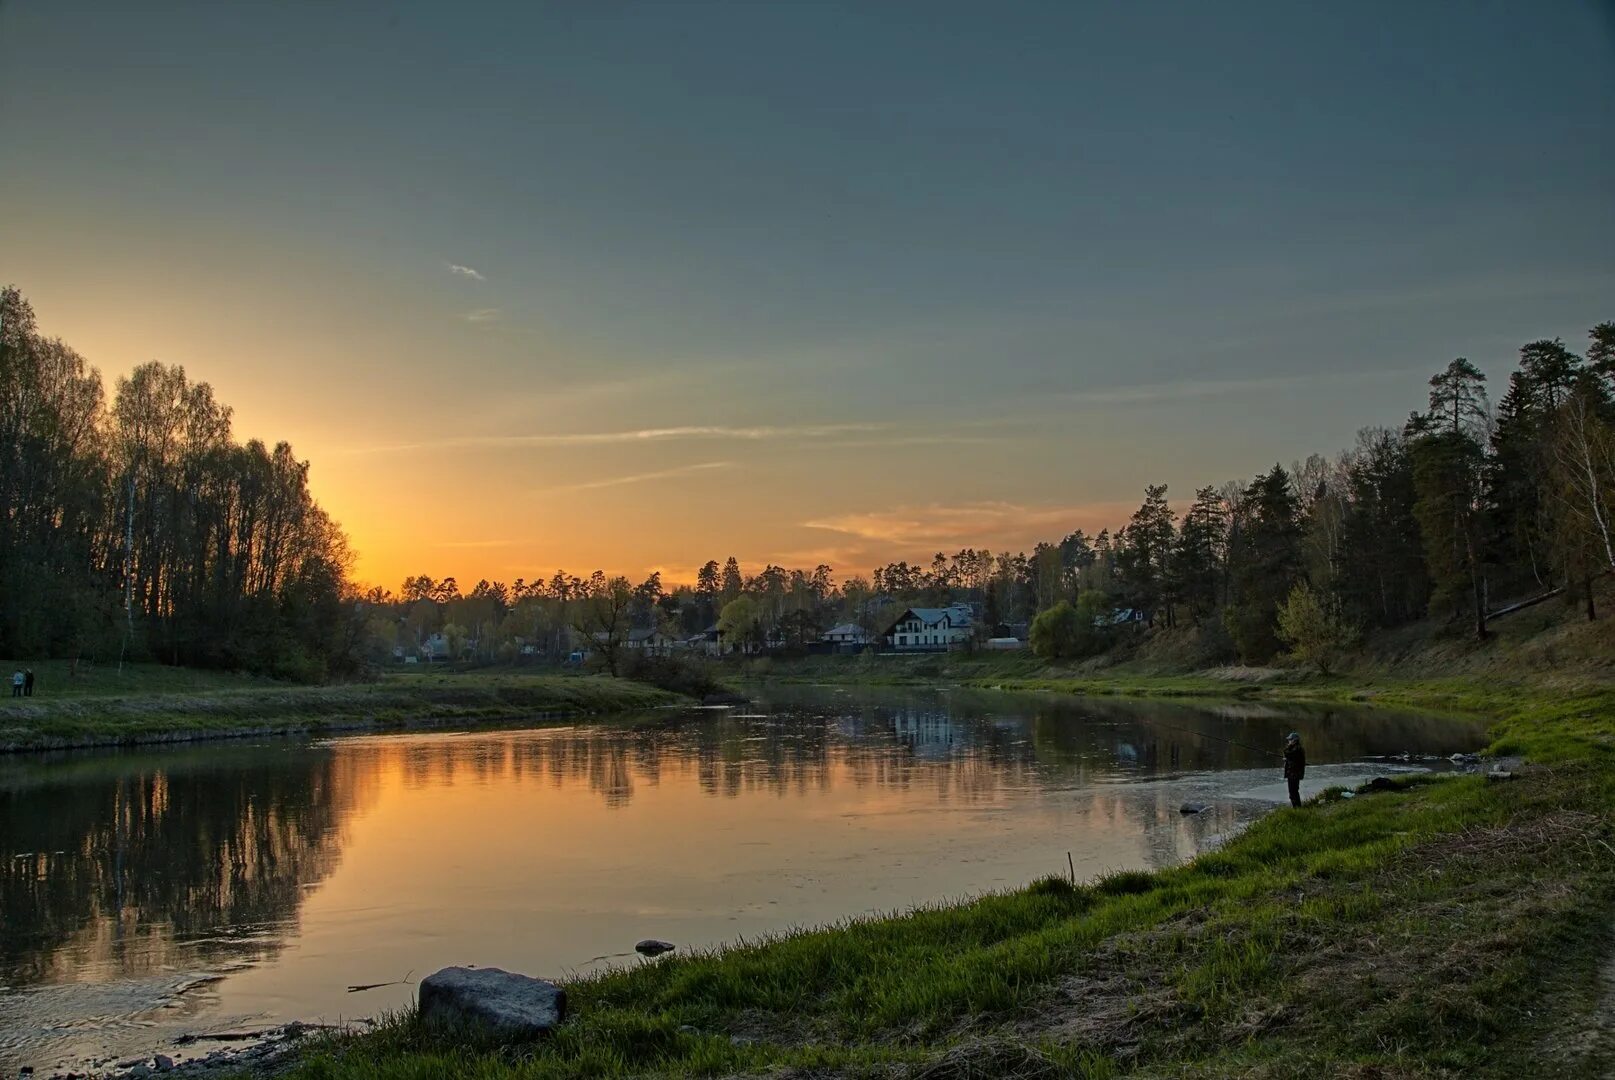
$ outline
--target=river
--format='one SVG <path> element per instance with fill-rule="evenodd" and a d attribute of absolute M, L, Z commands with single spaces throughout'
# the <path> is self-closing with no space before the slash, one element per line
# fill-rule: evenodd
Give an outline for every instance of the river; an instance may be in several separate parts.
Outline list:
<path fill-rule="evenodd" d="M 409 983 L 350 993 L 349 985 L 414 980 L 446 964 L 492 965 L 557 978 L 639 960 L 628 950 L 645 936 L 696 947 L 1019 886 L 1074 864 L 1078 876 L 1173 865 L 1221 841 L 1285 798 L 1276 755 L 1287 730 L 1301 731 L 1310 757 L 1307 791 L 1411 767 L 1366 758 L 1473 750 L 1483 740 L 1476 724 L 1363 707 L 1212 706 L 965 691 L 792 687 L 766 690 L 757 704 L 729 709 L 674 709 L 586 724 L 330 738 L 275 738 L 170 748 L 0 757 L 0 1068 L 79 1069 L 160 1051 L 181 1060 L 218 1043 L 175 1041 L 289 1021 L 347 1022 L 408 1004 Z M 1210 804 L 1198 815 L 1179 813 L 1186 799 Z"/>

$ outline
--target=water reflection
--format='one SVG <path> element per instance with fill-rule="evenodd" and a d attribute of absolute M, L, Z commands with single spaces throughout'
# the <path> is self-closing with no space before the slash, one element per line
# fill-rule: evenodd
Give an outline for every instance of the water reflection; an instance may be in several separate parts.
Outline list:
<path fill-rule="evenodd" d="M 341 853 L 341 823 L 375 791 L 373 769 L 327 748 L 233 746 L 166 754 L 45 755 L 11 759 L 0 766 L 0 906 L 0 982 L 15 985 L 70 979 L 137 975 L 174 964 L 173 941 L 193 941 L 190 959 L 210 963 L 261 958 L 279 939 L 252 933 L 257 928 L 278 926 L 296 911 L 304 890 L 333 872 Z"/>
<path fill-rule="evenodd" d="M 1260 811 L 1246 799 L 1221 797 L 1210 813 L 1184 819 L 1177 807 L 1198 778 L 1271 773 L 1284 732 L 1300 728 L 1314 763 L 1360 760 L 1364 755 L 1469 749 L 1479 733 L 1423 716 L 1345 709 L 1206 708 L 1002 694 L 794 689 L 771 692 L 768 705 L 745 711 L 673 710 L 610 725 L 204 746 L 156 752 L 77 754 L 0 761 L 0 986 L 1 1061 L 85 1047 L 85 1024 L 65 1043 L 55 1015 L 78 1007 L 62 986 L 152 985 L 177 998 L 189 973 L 233 970 L 207 1008 L 281 1018 L 355 1011 L 342 985 L 463 960 L 553 971 L 647 935 L 696 944 L 1018 884 L 1062 867 L 1070 850 L 1080 873 L 1179 862 Z M 125 1045 L 88 1023 L 96 1049 Z M 147 1040 L 174 1018 L 141 1016 Z"/>

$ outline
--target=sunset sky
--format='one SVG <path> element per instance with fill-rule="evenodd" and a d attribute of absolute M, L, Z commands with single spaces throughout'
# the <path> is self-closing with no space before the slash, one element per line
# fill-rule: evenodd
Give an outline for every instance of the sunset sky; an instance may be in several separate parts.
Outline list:
<path fill-rule="evenodd" d="M 395 588 L 406 573 L 508 580 L 595 569 L 688 580 L 705 559 L 833 565 L 843 574 L 965 546 L 1016 547 L 1125 521 L 1147 482 L 1168 482 L 1174 496 L 1352 442 L 1357 427 L 1402 422 L 1434 370 L 1464 354 L 1501 380 L 1521 342 L 1559 335 L 1579 351 L 1591 324 L 1615 318 L 1615 29 L 1606 3 L 1168 4 L 651 3 L 626 0 L 545 4 L 109 3 L 0 0 L 0 281 L 21 287 L 41 321 L 112 378 L 151 358 L 182 365 L 235 407 L 237 436 L 290 440 L 359 553 L 358 577 Z"/>

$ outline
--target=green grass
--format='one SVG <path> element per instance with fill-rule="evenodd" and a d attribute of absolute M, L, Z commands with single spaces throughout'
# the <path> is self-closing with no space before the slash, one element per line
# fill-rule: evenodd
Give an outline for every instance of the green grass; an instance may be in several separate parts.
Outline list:
<path fill-rule="evenodd" d="M 127 663 L 120 668 L 116 663 L 74 663 L 63 660 L 25 661 L 0 660 L 0 674 L 9 690 L 10 677 L 16 669 L 32 668 L 36 676 L 35 703 L 68 698 L 112 697 L 134 695 L 193 693 L 290 686 L 296 685 L 254 675 L 147 663 Z M 0 697 L 0 706 L 10 699 Z"/>
<path fill-rule="evenodd" d="M 320 1043 L 293 1070 L 301 1080 L 382 1080 L 426 1076 L 551 1077 L 718 1075 L 796 1069 L 799 1075 L 1054 1076 L 1358 1076 L 1596 1075 L 1615 1058 L 1615 1033 L 1597 975 L 1615 936 L 1615 690 L 1562 699 L 1510 688 L 1494 699 L 1496 748 L 1540 763 L 1513 781 L 1414 776 L 1385 791 L 1276 811 L 1220 849 L 1182 867 L 1075 884 L 1054 879 L 965 903 L 801 932 L 705 954 L 674 957 L 569 983 L 573 1017 L 550 1041 L 523 1047 L 502 1047 L 470 1034 L 433 1032 L 405 1014 L 369 1034 Z M 1405 705 L 1488 704 L 1483 691 L 1440 683 L 1393 688 Z"/>
<path fill-rule="evenodd" d="M 32 699 L 0 699 L 0 751 L 190 740 L 252 734 L 363 728 L 399 728 L 431 724 L 485 722 L 625 711 L 661 706 L 679 699 L 643 684 L 597 676 L 452 673 L 389 675 L 374 683 L 310 686 L 152 666 L 126 667 L 123 676 L 102 670 L 70 680 L 63 664 L 60 672 L 36 665 L 40 678 Z"/>

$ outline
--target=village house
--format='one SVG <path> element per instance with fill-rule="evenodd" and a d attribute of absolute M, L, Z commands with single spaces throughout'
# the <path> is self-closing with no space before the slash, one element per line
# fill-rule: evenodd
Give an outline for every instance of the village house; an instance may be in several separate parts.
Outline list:
<path fill-rule="evenodd" d="M 679 644 L 674 637 L 663 632 L 659 629 L 633 629 L 629 631 L 625 643 L 628 648 L 640 651 L 646 655 L 659 656 L 669 655 Z"/>
<path fill-rule="evenodd" d="M 403 663 L 415 663 L 422 659 L 429 663 L 449 660 L 449 648 L 447 640 L 441 633 L 433 633 L 413 649 L 403 645 L 394 646 L 393 657 Z"/>
<path fill-rule="evenodd" d="M 974 632 L 974 619 L 970 606 L 961 604 L 940 608 L 909 608 L 904 610 L 883 637 L 889 648 L 899 652 L 933 652 L 964 648 L 971 642 Z"/>
<path fill-rule="evenodd" d="M 1113 627 L 1148 622 L 1148 613 L 1141 609 L 1133 608 L 1117 608 L 1106 614 L 1102 614 L 1095 617 L 1095 625 L 1101 627 Z"/>
<path fill-rule="evenodd" d="M 871 635 L 856 623 L 847 622 L 833 627 L 822 634 L 820 641 L 828 645 L 831 651 L 839 653 L 856 653 L 874 642 Z"/>
<path fill-rule="evenodd" d="M 717 624 L 713 623 L 704 630 L 685 639 L 684 645 L 690 651 L 710 656 L 721 656 L 723 649 Z"/>
<path fill-rule="evenodd" d="M 675 649 L 682 648 L 684 643 L 673 636 L 653 628 L 632 628 L 619 638 L 619 647 L 651 656 L 669 656 Z M 603 631 L 596 631 L 590 635 L 592 643 L 589 649 L 576 651 L 573 655 L 580 658 L 590 653 L 599 651 L 599 647 L 607 642 L 609 636 Z"/>

